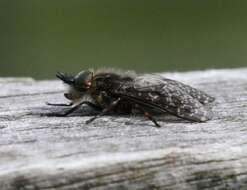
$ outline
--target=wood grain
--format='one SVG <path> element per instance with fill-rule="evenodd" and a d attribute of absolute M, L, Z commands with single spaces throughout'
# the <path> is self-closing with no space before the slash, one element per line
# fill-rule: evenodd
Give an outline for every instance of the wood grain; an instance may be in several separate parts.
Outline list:
<path fill-rule="evenodd" d="M 181 81 L 203 90 L 215 97 L 216 101 L 211 106 L 214 113 L 214 119 L 205 123 L 192 123 L 167 115 L 158 118 L 162 128 L 155 128 L 151 122 L 140 116 L 105 116 L 88 125 L 84 123 L 91 116 L 83 116 L 89 109 L 83 108 L 71 117 L 62 118 L 41 116 L 40 114 L 59 111 L 66 108 L 56 108 L 47 106 L 44 102 L 64 102 L 63 93 L 65 88 L 60 81 L 38 81 L 28 78 L 0 78 L 0 190 L 75 190 L 82 189 L 105 190 L 118 189 L 122 190 L 129 189 L 165 190 L 175 189 L 191 190 L 200 189 L 247 189 L 247 68 L 241 69 L 213 70 L 179 73 L 164 73 L 164 76 Z"/>

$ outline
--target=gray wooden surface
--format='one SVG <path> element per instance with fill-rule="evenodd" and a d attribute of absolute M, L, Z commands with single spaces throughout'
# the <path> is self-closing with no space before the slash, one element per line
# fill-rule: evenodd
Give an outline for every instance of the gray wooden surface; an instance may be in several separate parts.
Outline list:
<path fill-rule="evenodd" d="M 164 73 L 165 76 L 181 81 L 203 90 L 216 97 L 216 101 L 212 105 L 214 116 L 213 120 L 205 123 L 191 123 L 169 116 L 159 118 L 162 128 L 155 128 L 151 122 L 140 116 L 105 116 L 88 125 L 83 124 L 88 116 L 81 117 L 80 113 L 88 110 L 82 110 L 73 116 L 65 118 L 41 117 L 39 113 L 47 113 L 63 109 L 46 106 L 45 102 L 64 102 L 63 94 L 64 86 L 60 81 L 38 81 L 28 78 L 0 78 L 0 190 L 30 190 L 34 189 L 55 190 L 66 190 L 89 189 L 98 190 L 123 189 L 182 189 L 186 190 L 203 189 L 247 189 L 247 68 L 228 70 L 215 70 L 181 73 Z"/>

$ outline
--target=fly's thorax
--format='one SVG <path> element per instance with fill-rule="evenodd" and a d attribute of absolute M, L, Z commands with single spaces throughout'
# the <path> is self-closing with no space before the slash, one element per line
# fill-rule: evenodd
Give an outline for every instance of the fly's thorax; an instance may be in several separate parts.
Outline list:
<path fill-rule="evenodd" d="M 93 100 L 95 103 L 103 108 L 107 107 L 108 104 L 106 103 L 103 96 L 101 95 L 103 94 L 92 94 L 91 96 Z"/>
<path fill-rule="evenodd" d="M 115 73 L 101 73 L 99 74 L 94 76 L 93 80 L 92 81 L 92 88 L 96 90 L 103 91 L 105 91 L 110 92 L 120 88 L 125 84 L 128 83 L 133 82 L 134 78 L 133 78 L 129 76 L 120 75 Z"/>
<path fill-rule="evenodd" d="M 91 83 L 96 85 L 94 86 L 93 84 L 88 93 L 92 99 L 93 99 L 96 104 L 103 108 L 104 108 L 110 105 L 113 100 L 114 102 L 114 98 L 116 98 L 112 96 L 112 91 L 111 93 L 110 89 L 106 88 L 104 84 L 101 85 L 93 83 Z"/>

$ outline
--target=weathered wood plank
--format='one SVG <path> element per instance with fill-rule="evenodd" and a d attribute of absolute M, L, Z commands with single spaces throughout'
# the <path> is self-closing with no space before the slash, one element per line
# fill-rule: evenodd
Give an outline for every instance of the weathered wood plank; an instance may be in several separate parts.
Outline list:
<path fill-rule="evenodd" d="M 225 189 L 247 189 L 247 71 L 247 67 L 242 69 L 220 70 L 215 70 L 181 73 L 164 73 L 165 76 L 181 81 L 201 89 L 216 97 L 216 101 L 212 106 L 214 114 L 213 120 L 206 123 L 192 123 L 183 121 L 171 116 L 164 116 L 159 118 L 162 128 L 152 128 L 153 124 L 142 117 L 124 116 L 105 116 L 88 125 L 84 124 L 88 116 L 81 117 L 79 112 L 73 116 L 66 118 L 41 117 L 39 113 L 48 113 L 62 108 L 53 108 L 45 105 L 45 101 L 54 102 L 64 102 L 63 93 L 64 87 L 60 81 L 35 81 L 31 79 L 0 79 L 0 190 L 7 190 L 20 189 L 24 190 L 37 189 L 51 189 L 62 190 L 91 189 L 95 190 L 110 189 Z"/>

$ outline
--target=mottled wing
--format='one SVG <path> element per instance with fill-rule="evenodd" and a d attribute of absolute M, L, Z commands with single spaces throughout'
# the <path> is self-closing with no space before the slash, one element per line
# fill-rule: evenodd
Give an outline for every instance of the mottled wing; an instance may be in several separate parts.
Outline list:
<path fill-rule="evenodd" d="M 186 92 L 191 96 L 194 98 L 196 98 L 200 103 L 205 104 L 212 102 L 216 99 L 215 98 L 202 91 L 185 84 L 177 81 L 165 78 L 163 78 L 163 81 L 168 82 L 173 85 L 179 87 L 182 91 Z"/>
<path fill-rule="evenodd" d="M 203 106 L 203 105 L 198 99 L 193 97 L 188 91 L 188 86 L 186 89 L 177 83 L 171 80 L 165 80 L 161 76 L 155 75 L 144 75 L 136 78 L 133 85 L 132 89 L 125 91 L 127 95 L 144 102 L 148 104 L 149 102 L 153 108 L 156 104 L 158 108 L 163 108 L 165 111 L 177 116 L 188 120 L 201 122 L 209 120 L 212 118 L 212 114 L 210 110 Z"/>
<path fill-rule="evenodd" d="M 163 83 L 168 83 L 171 85 L 175 86 L 183 91 L 187 93 L 191 96 L 199 101 L 200 103 L 205 104 L 212 102 L 216 99 L 215 98 L 200 90 L 192 87 L 181 82 L 170 79 L 165 78 L 159 75 L 152 75 L 148 74 L 150 75 L 144 75 L 136 78 L 135 85 L 138 88 L 146 88 L 152 86 L 156 86 Z"/>

